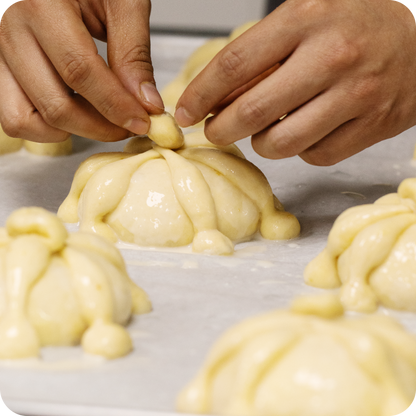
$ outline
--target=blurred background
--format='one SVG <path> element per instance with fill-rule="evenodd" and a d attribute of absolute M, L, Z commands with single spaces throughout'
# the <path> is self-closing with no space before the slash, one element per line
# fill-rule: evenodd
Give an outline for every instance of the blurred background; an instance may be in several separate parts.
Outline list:
<path fill-rule="evenodd" d="M 219 35 L 227 34 L 236 27 L 248 21 L 260 19 L 281 4 L 285 0 L 171 0 L 152 0 L 151 28 L 153 33 L 167 33 Z"/>

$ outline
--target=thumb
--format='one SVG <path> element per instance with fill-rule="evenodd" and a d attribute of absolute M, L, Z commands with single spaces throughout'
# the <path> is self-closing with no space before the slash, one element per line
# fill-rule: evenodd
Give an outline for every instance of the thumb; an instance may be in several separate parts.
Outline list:
<path fill-rule="evenodd" d="M 148 113 L 155 114 L 161 113 L 164 109 L 164 105 L 156 86 L 153 74 L 150 49 L 150 33 L 149 22 L 151 6 L 150 0 L 120 0 L 108 2 L 107 17 L 106 25 L 107 29 L 108 59 L 109 66 L 121 81 L 127 90 L 131 92 L 144 107 Z"/>

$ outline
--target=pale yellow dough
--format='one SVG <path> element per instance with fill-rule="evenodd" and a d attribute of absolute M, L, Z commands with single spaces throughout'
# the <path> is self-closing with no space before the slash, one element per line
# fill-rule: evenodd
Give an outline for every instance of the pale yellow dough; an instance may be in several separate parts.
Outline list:
<path fill-rule="evenodd" d="M 124 262 L 119 252 L 114 246 L 98 236 L 87 233 L 68 234 L 63 224 L 56 216 L 41 208 L 32 207 L 19 209 L 10 215 L 4 228 L 0 228 L 0 359 L 19 359 L 38 356 L 42 346 L 67 346 L 81 344 L 84 351 L 111 359 L 126 355 L 132 348 L 132 340 L 123 325 L 127 324 L 132 314 L 145 313 L 151 311 L 151 304 L 145 292 L 131 281 L 127 274 Z"/>
<path fill-rule="evenodd" d="M 290 311 L 275 311 L 246 320 L 227 331 L 213 346 L 201 369 L 193 380 L 180 394 L 177 401 L 177 410 L 188 413 L 239 416 L 392 416 L 405 411 L 414 400 L 416 389 L 416 337 L 408 333 L 394 320 L 382 315 L 373 315 L 362 318 L 349 319 L 342 316 L 342 307 L 337 297 L 300 298 L 295 301 Z"/>
<path fill-rule="evenodd" d="M 402 182 L 397 192 L 382 197 L 373 204 L 354 207 L 347 210 L 339 216 L 329 234 L 326 248 L 306 267 L 304 275 L 306 283 L 317 287 L 331 289 L 341 286 L 341 301 L 346 309 L 362 312 L 373 312 L 379 304 L 395 309 L 416 312 L 416 177 Z"/>
<path fill-rule="evenodd" d="M 176 149 L 181 147 L 184 143 L 184 137 L 182 131 L 171 114 L 166 112 L 160 115 L 151 115 L 151 122 L 149 130 L 147 136 L 158 145 L 164 148 L 172 149 Z"/>
<path fill-rule="evenodd" d="M 174 112 L 178 100 L 186 88 L 190 83 L 225 46 L 256 24 L 258 21 L 250 21 L 237 28 L 231 33 L 229 37 L 221 37 L 211 39 L 194 51 L 188 59 L 181 71 L 174 80 L 170 83 L 160 92 L 167 111 Z"/>
<path fill-rule="evenodd" d="M 23 140 L 18 138 L 14 138 L 10 137 L 5 133 L 0 124 L 0 155 L 16 152 L 22 148 L 23 144 Z"/>
<path fill-rule="evenodd" d="M 24 142 L 24 146 L 26 150 L 33 154 L 44 156 L 64 156 L 72 154 L 72 142 L 71 137 L 63 142 L 55 143 L 41 143 L 33 142 L 26 140 Z"/>
<path fill-rule="evenodd" d="M 20 139 L 21 138 L 13 138 L 6 135 L 0 125 L 0 155 L 10 153 L 16 152 L 23 147 L 29 152 L 33 154 L 44 156 L 57 156 L 70 155 L 72 152 L 72 142 L 71 138 L 70 138 L 63 142 L 57 143 L 38 143 Z"/>
<path fill-rule="evenodd" d="M 293 215 L 284 211 L 283 207 L 274 195 L 264 175 L 253 165 L 247 161 L 235 145 L 218 147 L 209 142 L 201 131 L 185 136 L 183 146 L 176 151 L 158 146 L 147 138 L 134 138 L 126 147 L 127 152 L 95 155 L 82 163 L 77 171 L 69 194 L 59 209 L 58 216 L 65 222 L 80 222 L 81 231 L 93 231 L 115 242 L 119 239 L 126 242 L 146 246 L 166 246 L 173 247 L 191 244 L 195 252 L 223 255 L 233 254 L 234 248 L 233 241 L 247 240 L 259 230 L 266 239 L 288 239 L 296 237 L 300 230 L 299 222 Z M 155 143 L 159 139 L 153 136 Z"/>

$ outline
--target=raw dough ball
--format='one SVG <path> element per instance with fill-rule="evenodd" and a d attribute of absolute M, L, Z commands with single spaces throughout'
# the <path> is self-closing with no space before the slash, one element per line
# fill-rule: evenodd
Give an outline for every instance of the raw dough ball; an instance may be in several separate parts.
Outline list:
<path fill-rule="evenodd" d="M 145 313 L 151 310 L 151 304 L 145 292 L 131 281 L 127 274 L 123 259 L 115 247 L 96 235 L 87 233 L 68 234 L 64 226 L 56 216 L 41 208 L 21 208 L 10 215 L 4 228 L 0 228 L 0 359 L 17 359 L 37 356 L 41 346 L 65 346 L 81 344 L 86 352 L 112 358 L 123 356 L 132 350 L 132 342 L 128 333 L 123 327 L 134 313 Z"/>
<path fill-rule="evenodd" d="M 161 95 L 168 112 L 174 112 L 178 100 L 186 88 L 190 83 L 223 48 L 247 30 L 256 24 L 258 21 L 251 21 L 242 25 L 234 30 L 229 37 L 223 37 L 211 39 L 194 51 L 188 59 L 183 68 L 176 78 L 161 91 Z"/>
<path fill-rule="evenodd" d="M 72 141 L 70 137 L 66 141 L 58 143 L 42 143 L 32 142 L 27 140 L 23 140 L 19 138 L 12 138 L 6 135 L 2 129 L 0 124 L 0 155 L 8 153 L 16 152 L 24 146 L 26 150 L 33 154 L 44 156 L 57 156 L 70 155 L 72 152 Z"/>
<path fill-rule="evenodd" d="M 151 115 L 150 117 L 151 121 L 150 128 L 147 134 L 148 137 L 158 145 L 164 148 L 172 149 L 176 149 L 181 147 L 184 143 L 184 137 L 182 131 L 178 125 L 173 117 L 168 113 L 166 112 L 160 115 Z"/>
<path fill-rule="evenodd" d="M 182 412 L 235 416 L 390 416 L 403 412 L 411 404 L 416 392 L 416 337 L 407 333 L 394 319 L 381 315 L 374 315 L 361 318 L 349 319 L 342 317 L 342 308 L 336 297 L 296 299 L 290 311 L 275 311 L 246 320 L 227 331 L 212 348 L 202 368 L 194 379 L 178 397 L 177 409 Z"/>
<path fill-rule="evenodd" d="M 0 155 L 16 152 L 21 149 L 21 148 L 23 144 L 23 140 L 18 138 L 12 138 L 5 134 L 0 124 Z"/>
<path fill-rule="evenodd" d="M 362 312 L 373 312 L 379 304 L 395 309 L 416 312 L 416 177 L 402 182 L 397 193 L 386 195 L 372 204 L 354 207 L 347 210 L 339 216 L 329 234 L 326 248 L 305 268 L 305 282 L 311 285 L 322 288 L 335 288 L 341 286 L 341 300 L 346 309 Z"/>
<path fill-rule="evenodd" d="M 181 246 L 193 243 L 193 251 L 214 254 L 233 254 L 233 241 L 247 240 L 259 230 L 264 237 L 270 239 L 289 239 L 297 236 L 300 230 L 299 222 L 292 214 L 285 212 L 281 204 L 274 196 L 267 180 L 258 168 L 247 161 L 235 145 L 218 148 L 207 140 L 200 131 L 185 137 L 184 147 L 175 151 L 152 145 L 147 138 L 136 138 L 127 146 L 130 153 L 116 153 L 96 155 L 86 160 L 77 171 L 69 194 L 59 209 L 58 216 L 65 222 L 80 222 L 80 230 L 93 231 L 115 242 L 119 239 L 126 242 L 146 246 Z"/>

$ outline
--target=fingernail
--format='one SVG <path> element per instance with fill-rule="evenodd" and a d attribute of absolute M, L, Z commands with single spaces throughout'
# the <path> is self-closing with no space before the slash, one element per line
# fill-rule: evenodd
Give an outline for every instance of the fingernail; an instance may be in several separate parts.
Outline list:
<path fill-rule="evenodd" d="M 162 99 L 156 87 L 153 83 L 148 82 L 144 82 L 140 84 L 142 98 L 146 101 L 157 107 L 161 109 L 164 109 L 164 104 Z"/>
<path fill-rule="evenodd" d="M 125 129 L 136 134 L 137 135 L 142 135 L 147 133 L 149 129 L 149 124 L 145 121 L 141 119 L 135 118 L 137 119 L 132 119 L 123 126 Z"/>
<path fill-rule="evenodd" d="M 195 124 L 195 118 L 192 116 L 190 114 L 184 107 L 180 107 L 176 110 L 175 114 L 175 118 L 180 126 L 183 127 L 188 127 L 194 124 Z"/>

